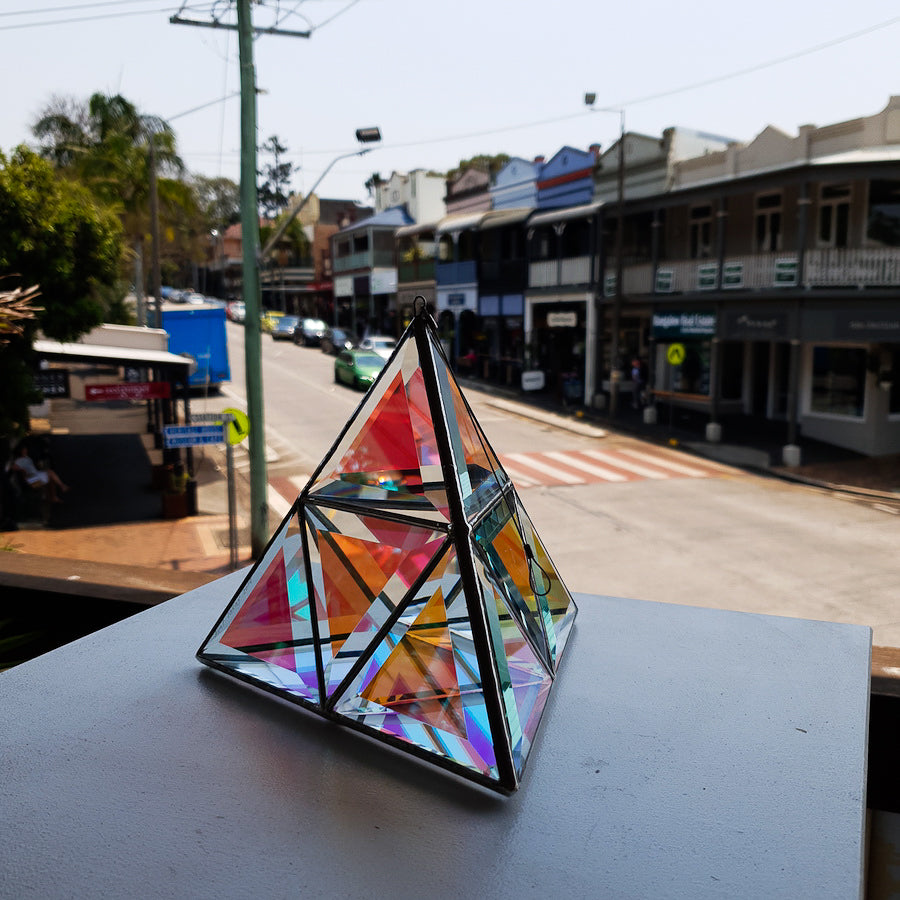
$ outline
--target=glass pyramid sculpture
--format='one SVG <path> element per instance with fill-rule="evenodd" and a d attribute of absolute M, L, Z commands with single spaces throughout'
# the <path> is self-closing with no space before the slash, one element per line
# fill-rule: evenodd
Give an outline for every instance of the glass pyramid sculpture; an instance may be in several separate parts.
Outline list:
<path fill-rule="evenodd" d="M 429 315 L 419 312 L 403 336 L 394 353 L 200 649 L 200 661 L 496 790 L 510 792 L 518 788 L 577 610 L 504 471 L 453 378 Z"/>

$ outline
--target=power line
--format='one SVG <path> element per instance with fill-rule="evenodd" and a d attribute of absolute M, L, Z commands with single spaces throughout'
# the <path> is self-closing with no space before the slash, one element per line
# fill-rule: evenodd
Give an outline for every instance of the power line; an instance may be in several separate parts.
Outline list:
<path fill-rule="evenodd" d="M 775 58 L 768 61 L 742 68 L 735 71 L 675 88 L 611 105 L 618 107 L 628 107 L 656 100 L 719 83 L 789 62 L 856 39 L 894 25 L 900 22 L 900 15 L 879 23 L 784 56 Z"/>
<path fill-rule="evenodd" d="M 142 10 L 129 12 L 111 13 L 65 19 L 57 19 L 41 22 L 22 23 L 7 25 L 0 25 L 0 31 L 17 30 L 58 25 L 74 24 L 102 20 L 148 15 L 164 14 L 172 12 L 175 7 L 165 7 L 151 10 Z"/>
<path fill-rule="evenodd" d="M 31 16 L 36 15 L 41 15 L 53 12 L 64 12 L 101 7 L 114 6 L 121 6 L 133 3 L 147 3 L 151 0 L 105 0 L 105 2 L 96 2 L 54 7 L 48 7 L 36 9 L 32 8 L 23 10 L 0 12 L 0 17 L 9 17 L 23 15 Z"/>

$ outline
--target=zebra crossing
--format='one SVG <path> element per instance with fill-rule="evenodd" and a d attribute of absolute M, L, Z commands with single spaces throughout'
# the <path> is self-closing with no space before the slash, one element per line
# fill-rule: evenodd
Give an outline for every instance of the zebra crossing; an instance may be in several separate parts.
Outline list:
<path fill-rule="evenodd" d="M 575 485 L 606 482 L 617 483 L 641 480 L 659 480 L 677 478 L 705 478 L 719 476 L 728 471 L 727 467 L 705 460 L 685 459 L 682 455 L 664 448 L 641 449 L 626 447 L 616 447 L 603 450 L 592 449 L 499 454 L 499 460 L 517 488 L 545 486 Z"/>
<path fill-rule="evenodd" d="M 720 476 L 733 470 L 711 461 L 686 458 L 681 454 L 661 447 L 642 449 L 627 447 L 616 447 L 603 450 L 594 449 L 512 453 L 498 454 L 500 463 L 518 489 L 522 489 L 544 486 L 569 486 L 598 483 L 620 483 L 643 480 L 658 480 L 680 478 L 706 478 Z M 273 475 L 269 480 L 268 504 L 277 515 L 285 515 L 309 478 L 309 474 Z"/>

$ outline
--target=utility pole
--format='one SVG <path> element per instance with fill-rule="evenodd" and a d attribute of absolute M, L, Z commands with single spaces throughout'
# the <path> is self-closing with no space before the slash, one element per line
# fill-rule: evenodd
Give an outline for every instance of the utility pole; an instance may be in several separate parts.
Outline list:
<path fill-rule="evenodd" d="M 161 275 L 160 266 L 160 244 L 156 156 L 155 147 L 155 132 L 151 132 L 149 138 L 149 173 L 151 236 L 151 284 L 155 306 L 155 328 L 162 328 L 162 321 Z"/>
<path fill-rule="evenodd" d="M 257 121 L 255 71 L 253 56 L 253 34 L 283 34 L 309 38 L 310 32 L 287 31 L 276 28 L 253 28 L 251 4 L 255 0 L 236 0 L 237 24 L 228 24 L 218 19 L 195 21 L 177 15 L 170 18 L 171 23 L 238 30 L 241 109 L 241 209 L 243 276 L 243 298 L 245 305 L 245 355 L 247 410 L 249 421 L 248 449 L 250 462 L 250 500 L 251 552 L 254 560 L 260 557 L 268 541 L 268 498 L 267 467 L 265 455 L 265 434 L 261 356 L 259 261 L 259 225 L 256 162 Z"/>
<path fill-rule="evenodd" d="M 260 297 L 258 261 L 259 221 L 257 191 L 256 116 L 256 92 L 250 0 L 237 0 L 237 11 L 241 101 L 241 174 L 240 181 L 242 245 L 243 297 L 245 305 L 245 355 L 247 410 L 249 420 L 250 494 L 251 553 L 254 560 L 260 557 L 268 539 L 267 465 L 265 455 L 265 435 L 261 353 Z"/>

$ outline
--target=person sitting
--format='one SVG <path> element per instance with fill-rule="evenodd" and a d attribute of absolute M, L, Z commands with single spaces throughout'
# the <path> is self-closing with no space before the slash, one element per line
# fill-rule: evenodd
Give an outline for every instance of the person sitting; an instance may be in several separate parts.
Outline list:
<path fill-rule="evenodd" d="M 61 503 L 59 492 L 67 492 L 69 488 L 52 469 L 38 469 L 29 454 L 27 443 L 23 441 L 19 446 L 10 467 L 11 470 L 19 474 L 20 478 L 31 488 L 45 491 L 48 500 L 53 503 Z"/>

